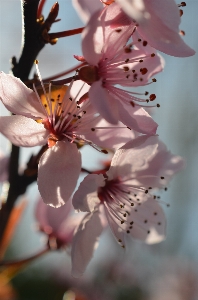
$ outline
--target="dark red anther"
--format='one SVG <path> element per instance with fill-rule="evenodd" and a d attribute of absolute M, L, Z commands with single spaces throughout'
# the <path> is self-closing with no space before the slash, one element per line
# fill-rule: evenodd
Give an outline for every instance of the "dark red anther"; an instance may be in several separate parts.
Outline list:
<path fill-rule="evenodd" d="M 150 101 L 154 101 L 156 99 L 156 95 L 155 94 L 151 94 L 149 97 Z"/>
<path fill-rule="evenodd" d="M 142 75 L 145 75 L 148 71 L 148 69 L 146 68 L 141 68 L 140 71 Z"/>

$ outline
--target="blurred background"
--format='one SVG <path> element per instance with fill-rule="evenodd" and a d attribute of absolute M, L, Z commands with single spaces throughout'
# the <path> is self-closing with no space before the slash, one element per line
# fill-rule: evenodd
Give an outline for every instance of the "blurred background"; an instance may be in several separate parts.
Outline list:
<path fill-rule="evenodd" d="M 198 62 L 197 55 L 187 58 L 174 58 L 161 53 L 167 63 L 163 72 L 156 76 L 157 82 L 149 86 L 151 91 L 157 95 L 157 101 L 162 106 L 153 113 L 153 117 L 159 123 L 158 133 L 161 139 L 173 153 L 184 157 L 186 164 L 186 168 L 173 179 L 167 191 L 161 194 L 162 200 L 170 204 L 169 208 L 162 204 L 167 217 L 167 237 L 165 241 L 157 245 L 149 246 L 134 240 L 130 240 L 126 251 L 120 248 L 108 230 L 102 235 L 99 246 L 83 278 L 77 279 L 72 278 L 70 274 L 71 270 L 69 249 L 47 254 L 31 263 L 14 277 L 10 275 L 11 281 L 5 285 L 0 275 L 0 300 L 36 300 L 87 300 L 163 300 L 167 299 L 176 300 L 198 300 L 198 167 L 198 85 L 197 72 Z M 17 226 L 11 243 L 5 257 L 7 259 L 25 258 L 42 249 L 45 236 L 37 231 L 34 215 L 35 204 L 38 198 L 36 183 L 28 188 L 26 196 L 27 205 Z M 13 56 L 19 58 L 22 33 L 21 26 L 21 5 L 19 0 L 0 0 L 0 70 L 8 73 L 11 67 L 9 59 Z M 60 39 L 55 46 L 47 45 L 38 57 L 40 72 L 44 78 L 63 71 L 77 64 L 73 54 L 81 55 L 80 35 Z M 187 0 L 180 28 L 187 34 L 183 37 L 187 44 L 198 51 L 198 37 L 197 33 L 198 23 L 197 13 L 198 9 L 198 1 Z M 51 32 L 67 30 L 84 26 L 71 4 L 72 0 L 59 0 L 60 8 L 59 17 L 61 21 L 53 25 Z M 82 151 L 83 159 L 83 166 L 89 169 L 96 169 L 106 157 L 91 149 L 84 147 Z M 21 166 L 23 167 L 30 155 L 39 149 L 21 149 Z M 10 145 L 4 137 L 0 135 L 0 149 L 5 154 L 9 152 Z M 46 17 L 54 1 L 48 0 L 43 11 Z M 0 110 L 1 116 L 9 114 L 1 104 Z M 32 74 L 36 71 L 32 69 Z"/>

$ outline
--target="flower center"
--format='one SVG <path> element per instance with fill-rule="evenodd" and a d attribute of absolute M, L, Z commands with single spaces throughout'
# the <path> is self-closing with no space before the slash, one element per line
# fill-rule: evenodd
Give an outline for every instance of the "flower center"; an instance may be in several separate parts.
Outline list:
<path fill-rule="evenodd" d="M 102 203 L 103 202 L 105 201 L 108 202 L 114 201 L 113 194 L 114 196 L 114 190 L 116 187 L 120 182 L 120 181 L 118 178 L 116 179 L 108 181 L 106 178 L 106 182 L 105 186 L 99 188 L 98 191 L 98 197 Z"/>
<path fill-rule="evenodd" d="M 80 79 L 89 84 L 93 83 L 94 82 L 99 80 L 100 78 L 98 74 L 98 68 L 95 66 L 86 66 L 82 67 L 79 71 L 79 75 Z"/>

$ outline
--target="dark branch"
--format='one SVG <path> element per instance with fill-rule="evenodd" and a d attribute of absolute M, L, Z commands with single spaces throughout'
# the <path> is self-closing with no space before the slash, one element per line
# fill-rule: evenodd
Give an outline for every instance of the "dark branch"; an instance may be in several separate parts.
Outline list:
<path fill-rule="evenodd" d="M 12 69 L 13 75 L 19 78 L 23 81 L 27 80 L 29 75 L 35 59 L 37 58 L 38 54 L 45 45 L 45 43 L 41 37 L 40 38 L 41 32 L 41 24 L 36 21 L 37 19 L 37 12 L 39 1 L 40 0 L 29 0 L 25 2 L 23 2 L 23 19 L 24 29 L 23 27 L 24 32 L 21 57 L 20 56 L 19 62 L 14 65 Z"/>

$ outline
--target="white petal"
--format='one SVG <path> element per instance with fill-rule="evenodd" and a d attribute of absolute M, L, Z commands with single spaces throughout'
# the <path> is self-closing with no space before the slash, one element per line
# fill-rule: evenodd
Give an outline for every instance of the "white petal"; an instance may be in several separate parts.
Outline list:
<path fill-rule="evenodd" d="M 47 150 L 42 156 L 39 162 L 38 169 L 38 187 L 44 202 L 54 207 L 58 207 L 62 205 L 68 201 L 75 188 L 81 169 L 81 155 L 77 148 L 75 144 L 72 144 L 68 142 L 57 142 L 55 146 Z"/>
<path fill-rule="evenodd" d="M 0 74 L 0 98 L 3 103 L 9 111 L 15 114 L 24 116 L 35 119 L 42 119 L 46 117 L 44 113 L 43 109 L 37 98 L 36 94 L 30 89 L 19 79 L 9 74 L 8 75 L 2 72 Z"/>
<path fill-rule="evenodd" d="M 101 56 L 101 52 L 103 45 L 103 33 L 102 29 L 101 22 L 98 18 L 100 14 L 100 10 L 93 14 L 91 18 L 83 31 L 82 36 L 82 47 L 83 55 L 87 62 L 91 65 L 97 65 L 98 62 Z M 97 40 L 96 38 L 97 35 Z"/>
<path fill-rule="evenodd" d="M 160 242 L 165 239 L 166 231 L 166 221 L 164 213 L 162 209 L 158 203 L 155 199 L 150 198 L 145 201 L 146 202 L 141 202 L 141 205 L 136 206 L 135 208 L 131 209 L 130 214 L 130 222 L 133 221 L 132 229 L 130 229 L 130 235 L 134 238 L 141 240 L 149 244 L 159 243 Z"/>
<path fill-rule="evenodd" d="M 158 126 L 157 124 L 147 112 L 141 107 L 137 106 L 133 107 L 129 104 L 126 104 L 122 101 L 116 101 L 117 103 L 117 108 L 119 112 L 119 120 L 124 124 L 130 128 L 144 134 L 151 134 L 149 135 L 155 134 Z M 127 97 L 125 94 L 125 98 Z"/>
<path fill-rule="evenodd" d="M 77 228 L 85 215 L 84 213 L 75 213 L 73 214 L 68 216 L 62 223 L 58 230 L 57 234 L 59 239 L 65 244 L 71 244 L 71 242 L 73 238 L 74 233 Z"/>
<path fill-rule="evenodd" d="M 117 1 L 125 12 L 127 14 L 133 19 L 137 21 L 139 25 L 137 28 L 138 32 L 140 33 L 144 40 L 148 41 L 149 44 L 156 49 L 173 56 L 184 57 L 194 55 L 196 52 L 183 42 L 179 34 L 179 29 L 180 19 L 179 10 L 174 0 L 157 0 L 159 1 L 151 0 L 117 0 Z"/>
<path fill-rule="evenodd" d="M 13 144 L 17 146 L 28 147 L 43 145 L 47 143 L 47 138 L 49 134 L 49 132 L 44 128 L 43 124 L 38 123 L 35 121 L 29 118 L 21 116 L 15 115 L 14 116 L 10 116 L 0 117 L 0 132 L 8 138 Z"/>
<path fill-rule="evenodd" d="M 78 189 L 75 193 L 73 197 L 73 205 L 75 209 L 84 212 L 91 212 L 93 211 L 95 207 L 100 201 L 97 195 L 97 190 L 99 186 L 103 185 L 104 179 L 103 175 L 91 174 L 87 176 L 86 176 L 82 182 L 81 183 Z"/>
<path fill-rule="evenodd" d="M 90 87 L 89 85 L 81 80 L 77 80 L 73 82 L 70 90 L 69 91 L 69 95 L 67 95 L 67 100 L 70 96 L 73 100 L 74 98 L 76 103 L 84 94 L 85 94 L 89 91 Z"/>
<path fill-rule="evenodd" d="M 158 147 L 156 152 L 154 156 L 149 159 L 147 168 L 143 170 L 139 170 L 136 174 L 136 178 L 141 184 L 141 186 L 150 186 L 154 188 L 161 188 L 167 185 L 172 178 L 175 174 L 183 169 L 184 165 L 184 160 L 179 156 L 174 155 L 169 151 L 167 149 L 165 145 L 158 138 Z M 163 177 L 163 179 L 160 178 Z"/>
<path fill-rule="evenodd" d="M 99 112 L 104 119 L 106 119 L 106 121 L 112 124 L 117 124 L 119 119 L 118 120 L 117 102 L 113 100 L 111 96 L 110 98 L 108 92 L 102 85 L 102 81 L 101 80 L 93 83 L 89 91 L 89 95 L 91 103 L 92 103 L 95 108 L 97 112 Z"/>
<path fill-rule="evenodd" d="M 75 235 L 73 239 L 71 255 L 72 257 L 72 274 L 74 277 L 78 277 L 82 276 L 87 266 L 93 255 L 93 253 L 96 248 L 98 244 L 98 239 L 103 229 L 100 218 L 99 214 L 100 214 L 98 210 L 94 212 L 87 214 L 80 224 Z"/>
<path fill-rule="evenodd" d="M 72 0 L 72 3 L 78 14 L 82 20 L 83 22 L 87 23 L 92 14 L 96 12 L 98 10 L 103 8 L 102 3 L 98 0 Z"/>
<path fill-rule="evenodd" d="M 105 211 L 108 222 L 108 223 L 115 238 L 118 243 L 124 248 L 125 248 L 125 233 L 122 229 L 120 225 L 117 224 L 118 220 L 110 214 L 107 207 L 105 205 Z"/>
<path fill-rule="evenodd" d="M 47 219 L 47 214 L 46 216 L 48 207 L 43 201 L 42 198 L 39 198 L 36 204 L 35 211 L 35 218 L 39 225 L 42 231 L 43 229 L 50 225 L 49 224 L 49 223 Z"/>
<path fill-rule="evenodd" d="M 43 204 L 47 206 L 47 209 L 46 214 L 49 225 L 52 227 L 54 232 L 59 232 L 60 227 L 65 220 L 67 220 L 68 216 L 71 211 L 72 208 L 71 201 L 67 201 L 62 207 L 56 208 L 51 207 L 51 206 L 45 204 Z"/>
<path fill-rule="evenodd" d="M 128 175 L 130 173 L 134 173 L 135 171 L 139 171 L 146 168 L 148 165 L 148 161 L 156 152 L 158 145 L 158 138 L 155 136 L 148 136 L 144 135 L 146 136 L 141 136 L 131 141 L 126 144 L 121 148 L 116 151 L 114 156 L 112 160 L 110 170 L 106 173 L 111 177 L 115 177 L 119 176 L 124 177 Z"/>
<path fill-rule="evenodd" d="M 127 142 L 132 139 L 134 139 L 137 134 L 135 131 L 131 130 L 128 129 L 124 124 L 120 122 L 116 125 L 111 124 L 107 122 L 103 119 L 102 119 L 94 126 L 95 130 L 95 131 L 90 130 L 90 127 L 88 133 L 86 133 L 86 137 L 91 141 L 97 145 L 104 148 L 113 149 L 111 148 L 117 149 L 121 147 Z M 100 129 L 96 128 L 100 127 Z"/>

